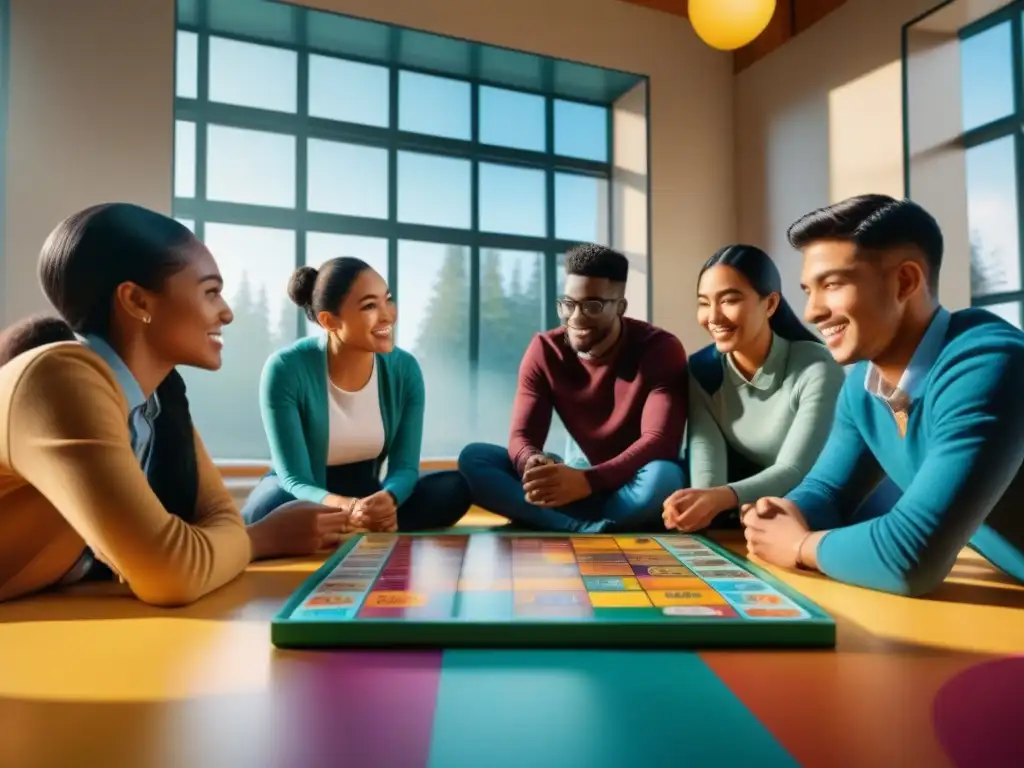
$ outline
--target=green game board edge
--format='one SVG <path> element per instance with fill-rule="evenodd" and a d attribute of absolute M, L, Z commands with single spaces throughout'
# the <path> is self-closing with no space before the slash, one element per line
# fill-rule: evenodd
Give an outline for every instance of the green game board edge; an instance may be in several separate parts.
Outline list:
<path fill-rule="evenodd" d="M 279 649 L 378 646 L 385 643 L 398 647 L 474 646 L 505 647 L 512 645 L 527 647 L 602 647 L 614 645 L 685 648 L 730 647 L 758 647 L 769 643 L 776 647 L 835 647 L 836 629 L 834 620 L 817 605 L 754 563 L 738 556 L 704 536 L 690 536 L 736 565 L 746 569 L 794 601 L 811 614 L 811 619 L 798 622 L 764 622 L 745 619 L 695 619 L 677 622 L 580 621 L 516 622 L 414 622 L 384 619 L 336 624 L 291 620 L 291 614 L 362 538 L 364 534 L 356 534 L 339 547 L 316 571 L 309 575 L 271 621 L 271 642 Z M 568 538 L 565 533 L 517 531 L 499 534 L 508 537 Z M 470 533 L 449 530 L 401 533 L 406 537 L 462 536 Z M 655 538 L 662 534 L 636 533 L 615 536 Z"/>
<path fill-rule="evenodd" d="M 362 533 L 352 537 L 340 545 L 321 565 L 318 569 L 308 576 L 285 603 L 273 618 L 271 626 L 275 626 L 278 622 L 287 621 L 291 615 L 303 602 L 306 598 L 334 569 L 337 563 L 354 548 L 362 537 Z"/>
<path fill-rule="evenodd" d="M 720 555 L 753 574 L 770 586 L 792 600 L 818 620 L 827 621 L 834 624 L 834 619 L 819 605 L 753 561 L 730 551 L 720 544 L 702 536 L 693 536 Z"/>

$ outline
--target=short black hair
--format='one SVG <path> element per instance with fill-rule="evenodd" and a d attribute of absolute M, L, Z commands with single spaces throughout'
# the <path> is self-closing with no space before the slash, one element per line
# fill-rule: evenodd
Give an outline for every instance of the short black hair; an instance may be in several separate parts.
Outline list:
<path fill-rule="evenodd" d="M 13 324 L 0 333 L 0 367 L 21 354 L 41 346 L 64 341 L 76 341 L 76 336 L 69 325 L 61 318 L 45 316 L 27 318 Z"/>
<path fill-rule="evenodd" d="M 585 277 L 602 278 L 618 283 L 626 283 L 629 269 L 629 262 L 625 255 L 607 247 L 595 244 L 582 244 L 572 248 L 566 253 L 565 262 L 566 275 L 576 275 Z"/>
<path fill-rule="evenodd" d="M 848 241 L 867 251 L 881 251 L 901 246 L 914 246 L 922 252 L 929 268 L 928 282 L 933 293 L 937 292 L 939 275 L 942 263 L 944 243 L 941 229 L 935 218 L 919 205 L 907 199 L 896 199 L 882 194 L 868 194 L 853 197 L 808 213 L 791 225 L 787 233 L 790 244 L 799 250 L 816 241 L 833 239 Z"/>

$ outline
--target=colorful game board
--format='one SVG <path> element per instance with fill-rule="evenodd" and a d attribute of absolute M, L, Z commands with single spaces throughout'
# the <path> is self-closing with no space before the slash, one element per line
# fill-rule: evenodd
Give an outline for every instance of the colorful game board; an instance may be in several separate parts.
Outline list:
<path fill-rule="evenodd" d="M 592 646 L 710 647 L 715 646 L 835 646 L 835 624 L 821 609 L 761 569 L 700 537 L 686 535 L 624 536 L 482 532 L 462 534 L 368 534 L 351 538 L 293 595 L 272 623 L 272 642 L 279 647 L 410 646 Z"/>

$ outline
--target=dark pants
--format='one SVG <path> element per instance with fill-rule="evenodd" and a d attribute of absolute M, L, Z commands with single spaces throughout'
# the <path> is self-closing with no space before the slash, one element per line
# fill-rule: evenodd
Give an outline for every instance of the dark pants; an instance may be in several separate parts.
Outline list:
<path fill-rule="evenodd" d="M 596 493 L 587 498 L 561 508 L 540 507 L 526 501 L 521 479 L 504 447 L 487 444 L 471 444 L 461 451 L 459 468 L 468 483 L 474 503 L 521 526 L 549 531 L 589 533 L 608 531 L 625 531 L 648 532 L 663 528 L 661 517 L 664 500 L 683 485 L 683 471 L 677 463 L 668 461 L 654 461 L 642 468 L 631 482 L 612 492 Z"/>
<path fill-rule="evenodd" d="M 457 470 L 425 473 L 420 477 L 411 496 L 398 509 L 397 514 L 399 531 L 433 530 L 453 526 L 465 515 L 471 504 L 468 485 Z M 341 496 L 363 498 L 383 489 L 376 474 L 377 462 L 363 462 L 355 464 L 327 467 L 327 491 Z M 296 499 L 281 487 L 280 480 L 272 470 L 260 481 L 243 506 L 242 515 L 248 525 L 256 522 L 284 504 Z"/>

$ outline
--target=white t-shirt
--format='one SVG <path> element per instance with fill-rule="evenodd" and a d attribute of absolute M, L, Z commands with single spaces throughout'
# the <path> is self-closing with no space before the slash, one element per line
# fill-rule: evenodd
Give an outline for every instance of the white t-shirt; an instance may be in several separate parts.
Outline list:
<path fill-rule="evenodd" d="M 380 406 L 376 362 L 376 358 L 368 383 L 356 393 L 342 390 L 333 383 L 328 374 L 329 443 L 327 461 L 328 466 L 348 464 L 377 458 L 383 450 L 385 435 Z"/>

